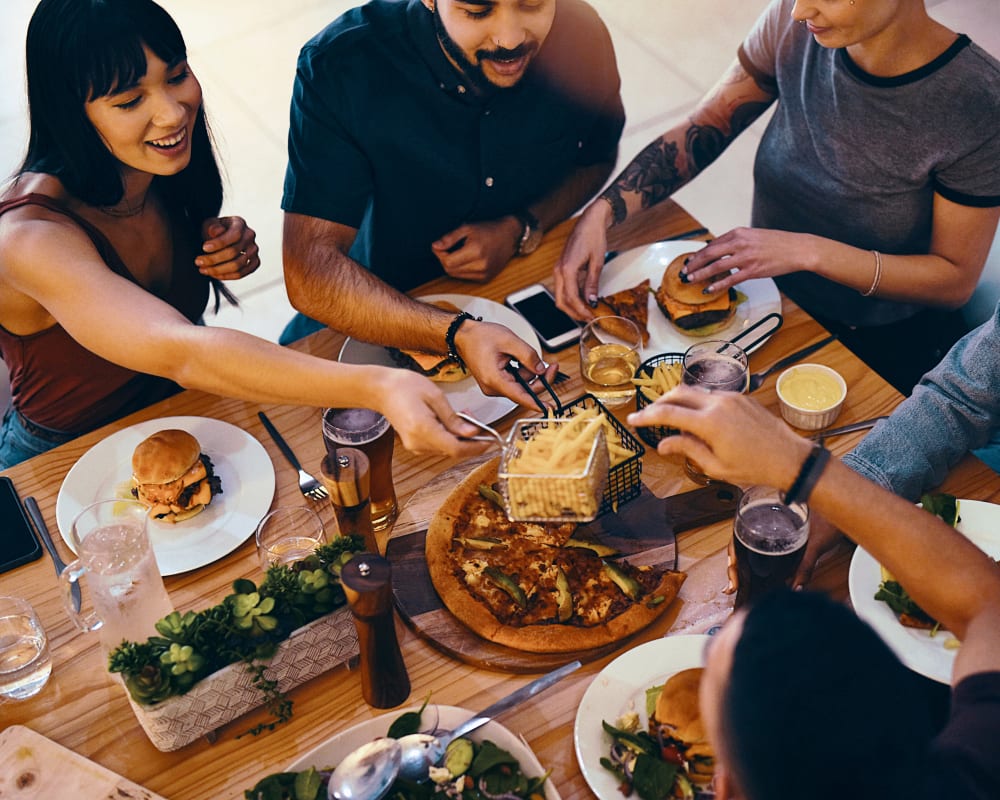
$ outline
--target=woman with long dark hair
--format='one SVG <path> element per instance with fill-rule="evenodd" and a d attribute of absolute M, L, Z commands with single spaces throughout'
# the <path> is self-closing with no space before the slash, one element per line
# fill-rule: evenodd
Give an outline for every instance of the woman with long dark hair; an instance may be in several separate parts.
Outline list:
<path fill-rule="evenodd" d="M 19 172 L 0 197 L 0 352 L 10 371 L 12 402 L 0 430 L 0 467 L 9 466 L 160 399 L 183 386 L 256 401 L 324 406 L 349 405 L 372 407 L 390 418 L 408 448 L 458 453 L 480 449 L 455 438 L 475 431 L 456 417 L 437 387 L 415 373 L 374 367 L 337 364 L 298 353 L 234 330 L 198 325 L 212 287 L 216 301 L 232 297 L 221 282 L 242 277 L 260 266 L 254 231 L 239 217 L 220 217 L 222 186 L 205 119 L 200 85 L 189 67 L 183 37 L 171 17 L 152 0 L 41 0 L 32 17 L 26 41 L 30 134 L 27 156 Z"/>

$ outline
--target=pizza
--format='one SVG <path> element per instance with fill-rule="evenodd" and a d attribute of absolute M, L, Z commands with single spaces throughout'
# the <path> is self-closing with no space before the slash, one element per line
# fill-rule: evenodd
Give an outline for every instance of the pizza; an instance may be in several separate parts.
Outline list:
<path fill-rule="evenodd" d="M 643 346 L 648 345 L 650 336 L 648 329 L 648 301 L 651 283 L 649 279 L 645 279 L 638 285 L 599 298 L 594 313 L 596 317 L 604 317 L 615 316 L 623 317 L 635 323 L 641 334 Z M 619 332 L 615 330 L 614 323 L 610 321 L 602 324 L 612 334 L 626 338 L 630 335 L 628 331 Z"/>
<path fill-rule="evenodd" d="M 481 637 L 518 650 L 541 653 L 584 651 L 618 642 L 648 626 L 670 606 L 684 580 L 685 574 L 657 566 L 634 567 L 625 560 L 614 559 L 612 550 L 599 542 L 574 538 L 575 525 L 511 522 L 495 499 L 490 499 L 490 488 L 497 478 L 496 458 L 476 468 L 454 489 L 430 522 L 426 538 L 425 553 L 431 581 L 447 610 Z"/>

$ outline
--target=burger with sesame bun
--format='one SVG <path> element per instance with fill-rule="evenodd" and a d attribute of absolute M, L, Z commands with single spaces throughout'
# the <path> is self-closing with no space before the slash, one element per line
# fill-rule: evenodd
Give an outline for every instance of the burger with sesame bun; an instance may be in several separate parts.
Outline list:
<path fill-rule="evenodd" d="M 711 280 L 692 282 L 681 278 L 681 272 L 693 252 L 676 257 L 666 268 L 660 286 L 654 295 L 657 305 L 663 313 L 682 333 L 692 336 L 706 336 L 718 332 L 728 324 L 735 314 L 742 295 L 732 288 L 718 293 L 705 294 L 704 289 L 711 284 Z"/>
<path fill-rule="evenodd" d="M 169 429 L 157 432 L 145 439 L 135 448 L 132 458 L 132 495 L 149 508 L 149 517 L 172 523 L 183 521 L 196 515 L 209 505 L 214 495 L 222 493 L 221 480 L 215 475 L 210 458 L 202 452 L 199 441 L 186 430 Z"/>

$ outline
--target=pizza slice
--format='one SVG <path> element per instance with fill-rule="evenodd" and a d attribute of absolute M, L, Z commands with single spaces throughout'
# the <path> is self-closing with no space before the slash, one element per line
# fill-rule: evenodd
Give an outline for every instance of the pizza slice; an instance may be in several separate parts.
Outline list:
<path fill-rule="evenodd" d="M 600 298 L 594 311 L 596 317 L 618 316 L 623 317 L 635 323 L 641 332 L 643 346 L 647 346 L 649 341 L 648 320 L 648 300 L 651 283 L 649 279 L 645 279 L 640 284 Z M 616 334 L 614 328 L 605 324 L 606 329 L 612 334 Z"/>

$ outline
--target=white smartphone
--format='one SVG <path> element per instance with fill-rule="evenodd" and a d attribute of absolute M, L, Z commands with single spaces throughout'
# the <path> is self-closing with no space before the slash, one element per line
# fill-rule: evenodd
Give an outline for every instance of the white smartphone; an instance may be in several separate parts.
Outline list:
<path fill-rule="evenodd" d="M 535 284 L 506 296 L 505 303 L 520 314 L 532 327 L 539 337 L 544 348 L 551 351 L 560 349 L 579 340 L 581 330 L 580 325 L 557 306 L 554 297 L 543 284 Z"/>

